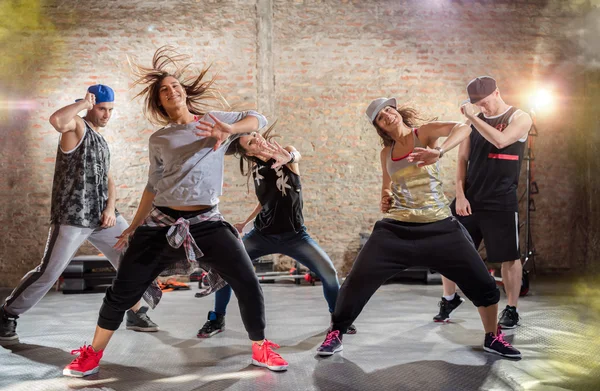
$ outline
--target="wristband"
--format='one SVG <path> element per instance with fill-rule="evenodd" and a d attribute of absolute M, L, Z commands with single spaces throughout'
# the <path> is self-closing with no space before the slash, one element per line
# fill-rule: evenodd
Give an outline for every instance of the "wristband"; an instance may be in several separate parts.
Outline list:
<path fill-rule="evenodd" d="M 291 157 L 289 161 L 285 164 L 290 164 L 295 162 L 296 156 L 296 155 L 295 151 L 291 151 L 293 152 L 290 152 Z"/>

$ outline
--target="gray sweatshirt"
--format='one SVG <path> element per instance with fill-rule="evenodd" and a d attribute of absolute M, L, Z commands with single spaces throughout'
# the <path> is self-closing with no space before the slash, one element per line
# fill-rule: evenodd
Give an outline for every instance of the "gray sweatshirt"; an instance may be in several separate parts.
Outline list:
<path fill-rule="evenodd" d="M 154 205 L 167 207 L 176 206 L 207 205 L 216 205 L 222 192 L 224 165 L 224 157 L 228 144 L 240 135 L 233 135 L 221 145 L 217 151 L 212 151 L 216 141 L 212 138 L 196 136 L 198 121 L 187 124 L 170 124 L 152 134 L 149 140 L 149 157 L 150 161 L 149 176 L 146 190 L 156 194 L 154 201 Z M 266 126 L 267 121 L 264 116 L 254 111 L 244 112 L 211 112 L 211 114 L 223 122 L 230 124 L 236 123 L 248 115 L 256 117 L 259 121 L 259 128 Z M 207 113 L 200 120 L 213 123 L 214 122 Z"/>

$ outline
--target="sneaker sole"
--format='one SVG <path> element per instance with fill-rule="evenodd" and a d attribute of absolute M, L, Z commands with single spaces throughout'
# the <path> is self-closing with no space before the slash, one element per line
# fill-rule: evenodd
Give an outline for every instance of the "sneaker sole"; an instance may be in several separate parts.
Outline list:
<path fill-rule="evenodd" d="M 67 368 L 63 369 L 63 375 L 66 376 L 73 377 L 77 377 L 79 378 L 91 375 L 99 372 L 99 367 L 97 367 L 85 372 L 73 371 Z"/>
<path fill-rule="evenodd" d="M 507 326 L 500 324 L 499 325 L 501 329 L 513 329 L 521 325 L 518 323 L 513 326 Z"/>
<path fill-rule="evenodd" d="M 224 331 L 224 329 L 220 329 L 208 334 L 204 333 L 203 334 L 199 333 L 197 335 L 198 338 L 209 338 L 215 335 Z"/>
<path fill-rule="evenodd" d="M 140 332 L 156 332 L 160 330 L 159 327 L 146 327 L 146 328 L 138 326 L 126 326 L 126 329 Z"/>
<path fill-rule="evenodd" d="M 517 355 L 517 354 L 512 355 L 508 354 L 503 354 L 495 350 L 488 348 L 484 346 L 484 350 L 487 352 L 495 354 L 503 357 L 512 358 L 522 358 L 522 355 L 520 354 Z"/>
<path fill-rule="evenodd" d="M 7 343 L 14 343 L 19 342 L 19 338 L 18 335 L 14 335 L 16 336 L 8 337 L 0 337 L 0 344 Z"/>
<path fill-rule="evenodd" d="M 317 351 L 317 355 L 326 357 L 331 356 L 338 352 L 343 351 L 343 345 L 339 346 L 341 347 L 336 348 L 333 352 L 329 352 Z"/>
<path fill-rule="evenodd" d="M 262 363 L 254 359 L 252 359 L 252 364 L 256 366 L 268 368 L 269 370 L 276 371 L 286 371 L 288 367 L 288 365 L 282 366 L 270 366 L 264 363 Z"/>

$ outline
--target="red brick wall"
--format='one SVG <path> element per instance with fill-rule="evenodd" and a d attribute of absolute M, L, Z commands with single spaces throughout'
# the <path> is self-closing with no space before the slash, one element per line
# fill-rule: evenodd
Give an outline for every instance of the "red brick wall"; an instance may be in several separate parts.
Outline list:
<path fill-rule="evenodd" d="M 574 50 L 565 37 L 565 26 L 576 22 L 584 10 L 563 1 L 421 1 L 324 1 L 273 1 L 271 25 L 273 71 L 266 71 L 256 54 L 262 44 L 257 36 L 257 7 L 254 1 L 196 2 L 183 6 L 181 2 L 147 1 L 107 1 L 91 8 L 76 1 L 62 1 L 39 11 L 51 25 L 27 35 L 20 33 L 4 47 L 15 51 L 38 36 L 44 38 L 30 57 L 11 72 L 3 71 L 2 85 L 9 86 L 10 99 L 35 100 L 37 111 L 2 110 L 3 131 L 0 135 L 0 226 L 0 286 L 13 286 L 24 273 L 40 262 L 47 234 L 51 186 L 58 135 L 47 122 L 50 113 L 83 95 L 88 85 L 100 82 L 112 86 L 117 93 L 115 115 L 104 132 L 112 150 L 112 171 L 118 186 L 118 208 L 131 219 L 146 181 L 148 137 L 154 129 L 142 116 L 141 101 L 132 100 L 136 90 L 131 90 L 126 55 L 136 56 L 141 63 L 148 63 L 157 46 L 173 44 L 199 62 L 212 63 L 220 73 L 219 85 L 229 102 L 255 106 L 260 103 L 272 119 L 279 119 L 278 134 L 301 151 L 306 224 L 311 234 L 329 254 L 340 271 L 346 271 L 355 254 L 359 232 L 369 231 L 378 217 L 380 174 L 378 137 L 364 118 L 364 109 L 372 98 L 392 95 L 422 111 L 424 115 L 450 120 L 461 120 L 457 107 L 464 98 L 465 85 L 471 78 L 485 73 L 496 77 L 506 102 L 523 107 L 525 94 L 537 81 L 568 79 L 575 58 L 563 56 L 566 49 Z M 533 231 L 538 253 L 537 270 L 577 267 L 570 255 L 569 225 L 574 195 L 571 181 L 572 165 L 563 150 L 568 133 L 562 131 L 568 122 L 562 111 L 539 116 L 540 136 L 536 144 L 536 178 L 541 192 L 536 198 Z M 253 193 L 246 194 L 246 181 L 237 174 L 237 162 L 232 159 L 227 162 L 225 193 L 220 210 L 235 223 L 250 213 L 256 201 Z M 447 193 L 453 194 L 455 155 L 454 150 L 443 159 Z M 257 82 L 272 83 L 274 92 L 268 97 L 257 97 Z"/>

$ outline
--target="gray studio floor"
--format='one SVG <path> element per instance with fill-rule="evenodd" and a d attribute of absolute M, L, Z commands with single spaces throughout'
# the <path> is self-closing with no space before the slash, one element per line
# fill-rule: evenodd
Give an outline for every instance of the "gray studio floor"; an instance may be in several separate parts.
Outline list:
<path fill-rule="evenodd" d="M 250 347 L 240 319 L 237 301 L 233 297 L 227 321 L 227 331 L 210 339 L 201 340 L 194 337 L 212 303 L 212 298 L 195 299 L 196 284 L 192 284 L 193 290 L 165 293 L 162 304 L 149 315 L 163 330 L 156 333 L 138 333 L 122 329 L 117 331 L 103 359 L 100 373 L 84 379 L 64 378 L 61 374 L 62 368 L 71 360 L 70 351 L 91 340 L 103 293 L 67 295 L 52 291 L 33 309 L 18 320 L 21 344 L 0 348 L 0 390 L 111 390 L 128 391 L 145 390 L 420 390 L 553 390 L 572 389 L 557 370 L 551 352 L 559 350 L 553 345 L 567 338 L 577 338 L 581 324 L 572 317 L 578 310 L 560 303 L 559 298 L 546 294 L 534 281 L 531 295 L 521 301 L 522 325 L 508 337 L 523 353 L 524 359 L 515 362 L 482 352 L 483 335 L 475 307 L 467 301 L 456 311 L 453 324 L 436 324 L 430 320 L 436 312 L 441 285 L 393 284 L 382 286 L 357 320 L 358 334 L 344 338 L 344 353 L 324 360 L 315 356 L 315 350 L 323 339 L 330 320 L 320 286 L 281 284 L 264 286 L 268 322 L 267 337 L 282 345 L 280 352 L 290 363 L 288 372 L 276 373 L 250 365 Z M 9 293 L 0 290 L 0 298 Z"/>

